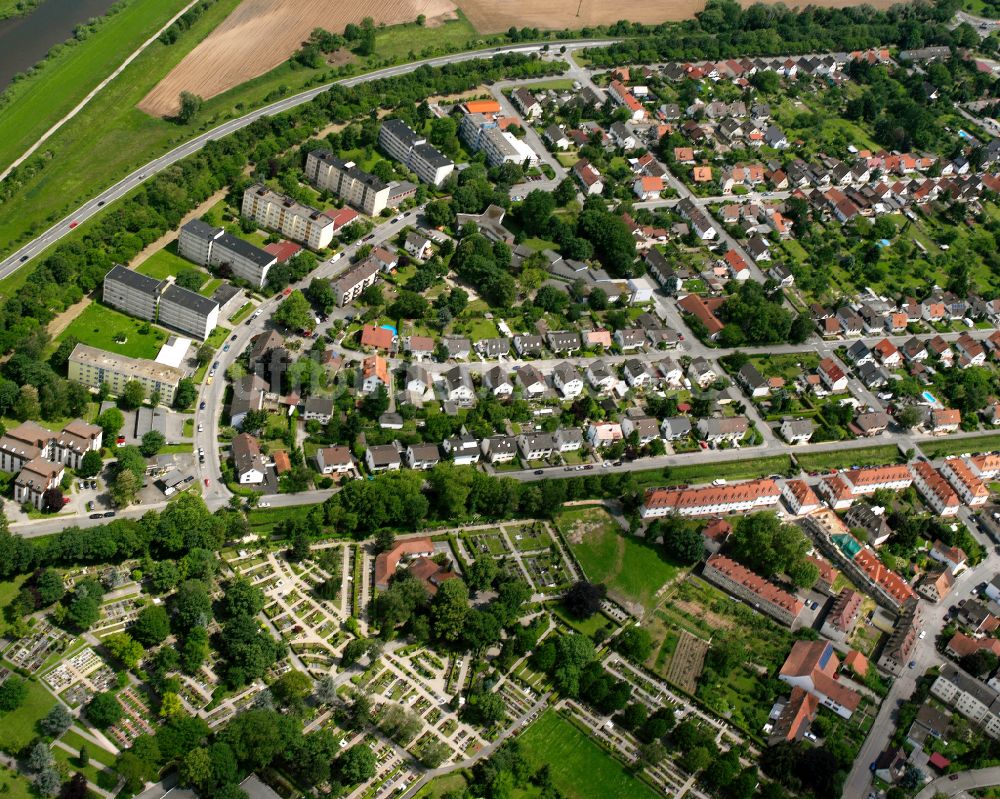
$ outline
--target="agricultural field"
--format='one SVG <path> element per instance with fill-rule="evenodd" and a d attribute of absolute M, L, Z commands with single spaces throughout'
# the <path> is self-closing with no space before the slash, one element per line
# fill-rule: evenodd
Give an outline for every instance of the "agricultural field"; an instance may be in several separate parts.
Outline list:
<path fill-rule="evenodd" d="M 364 17 L 372 17 L 375 23 L 389 25 L 413 21 L 421 14 L 433 22 L 453 13 L 455 7 L 447 0 L 397 0 L 376 6 L 338 4 L 334 7 L 326 0 L 244 0 L 239 7 L 158 84 L 139 104 L 140 109 L 153 116 L 169 116 L 178 112 L 180 91 L 190 91 L 204 98 L 211 98 L 273 69 L 289 58 L 316 27 L 341 32 L 348 23 L 360 23 Z"/>
<path fill-rule="evenodd" d="M 167 332 L 144 321 L 133 318 L 98 303 L 92 303 L 61 333 L 57 340 L 61 341 L 72 336 L 94 347 L 134 358 L 155 358 L 160 348 L 168 336 Z M 121 335 L 126 339 L 121 342 L 115 340 Z"/>
<path fill-rule="evenodd" d="M 605 583 L 610 595 L 629 603 L 637 603 L 647 607 L 651 605 L 658 590 L 677 575 L 679 569 L 665 560 L 655 548 L 625 534 L 607 511 L 599 507 L 569 509 L 559 515 L 557 524 L 588 579 L 596 583 Z"/>
<path fill-rule="evenodd" d="M 535 770 L 545 764 L 549 765 L 555 787 L 569 799 L 618 799 L 623 796 L 632 799 L 651 799 L 659 795 L 637 779 L 585 734 L 553 711 L 549 710 L 527 729 L 519 739 L 524 753 Z"/>

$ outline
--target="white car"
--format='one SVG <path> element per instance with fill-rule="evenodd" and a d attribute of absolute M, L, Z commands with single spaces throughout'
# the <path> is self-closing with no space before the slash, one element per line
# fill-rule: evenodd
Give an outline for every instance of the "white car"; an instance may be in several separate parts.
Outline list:
<path fill-rule="evenodd" d="M 712 481 L 712 486 L 723 486 L 727 484 L 727 480 L 723 478 L 719 478 Z"/>

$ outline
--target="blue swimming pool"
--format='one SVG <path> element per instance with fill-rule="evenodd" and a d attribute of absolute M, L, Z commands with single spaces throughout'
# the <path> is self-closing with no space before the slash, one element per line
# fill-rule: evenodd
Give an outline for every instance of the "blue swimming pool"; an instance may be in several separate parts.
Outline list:
<path fill-rule="evenodd" d="M 391 325 L 381 325 L 381 329 L 385 329 L 390 331 L 396 337 L 398 334 L 397 328 Z"/>
<path fill-rule="evenodd" d="M 922 396 L 926 402 L 933 407 L 943 407 L 933 394 L 928 391 L 923 391 Z"/>

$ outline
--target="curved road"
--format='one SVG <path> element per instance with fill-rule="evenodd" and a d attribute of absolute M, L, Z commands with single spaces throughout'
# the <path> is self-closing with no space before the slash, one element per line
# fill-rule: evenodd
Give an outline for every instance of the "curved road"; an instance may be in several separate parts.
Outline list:
<path fill-rule="evenodd" d="M 559 56 L 561 47 L 566 47 L 568 51 L 611 44 L 617 39 L 604 39 L 507 46 L 447 55 L 386 68 L 354 77 L 328 83 L 284 99 L 227 122 L 192 139 L 141 167 L 88 201 L 0 263 L 0 279 L 6 278 L 27 262 L 67 235 L 78 224 L 92 217 L 107 204 L 120 198 L 137 187 L 148 178 L 204 147 L 208 142 L 240 130 L 258 119 L 279 114 L 310 101 L 336 85 L 352 86 L 371 81 L 406 74 L 424 65 L 437 66 L 508 53 L 529 53 L 540 52 L 547 46 L 551 55 Z"/>
<path fill-rule="evenodd" d="M 957 795 L 964 791 L 970 791 L 1000 785 L 1000 766 L 962 772 L 938 778 L 929 783 L 916 795 L 915 799 L 932 799 L 938 792 L 949 797 Z"/>

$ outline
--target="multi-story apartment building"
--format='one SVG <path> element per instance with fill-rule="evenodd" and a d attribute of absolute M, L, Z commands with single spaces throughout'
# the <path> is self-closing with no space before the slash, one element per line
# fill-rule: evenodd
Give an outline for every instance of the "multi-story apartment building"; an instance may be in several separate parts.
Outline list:
<path fill-rule="evenodd" d="M 987 735 L 994 739 L 1000 738 L 1000 695 L 993 689 L 972 677 L 951 663 L 947 663 L 941 667 L 939 675 L 931 686 L 930 691 L 932 695 L 957 711 L 970 720 L 980 725 Z"/>
<path fill-rule="evenodd" d="M 768 478 L 725 486 L 713 486 L 690 489 L 653 489 L 646 492 L 641 511 L 642 518 L 655 518 L 675 514 L 685 516 L 738 513 L 778 504 L 781 493 L 776 483 Z"/>
<path fill-rule="evenodd" d="M 89 451 L 101 451 L 103 432 L 101 427 L 77 419 L 69 423 L 58 433 L 49 430 L 31 421 L 24 422 L 7 432 L 0 440 L 0 470 L 16 473 L 30 461 L 39 457 L 57 462 L 75 469 L 79 468 L 84 455 Z"/>
<path fill-rule="evenodd" d="M 722 555 L 716 554 L 710 557 L 704 567 L 703 576 L 706 580 L 787 626 L 792 626 L 804 608 L 804 603 L 738 563 Z"/>
<path fill-rule="evenodd" d="M 375 258 L 370 257 L 353 266 L 339 278 L 335 282 L 333 287 L 337 298 L 338 305 L 342 307 L 350 303 L 377 281 L 380 270 L 380 264 Z"/>
<path fill-rule="evenodd" d="M 160 294 L 158 306 L 158 323 L 204 340 L 208 338 L 218 323 L 220 308 L 217 302 L 198 293 L 171 283 Z"/>
<path fill-rule="evenodd" d="M 940 470 L 941 474 L 947 479 L 961 500 L 971 506 L 978 506 L 986 503 L 989 498 L 989 490 L 983 482 L 961 458 L 950 458 L 945 460 Z"/>
<path fill-rule="evenodd" d="M 405 200 L 414 196 L 416 192 L 416 186 L 408 182 L 386 181 L 361 169 L 355 162 L 342 160 L 327 149 L 318 149 L 310 152 L 306 160 L 305 177 L 320 189 L 330 192 L 370 216 L 376 216 L 387 208 L 395 208 Z"/>
<path fill-rule="evenodd" d="M 73 381 L 98 390 L 105 382 L 113 394 L 120 395 L 127 383 L 133 380 L 137 381 L 144 387 L 147 397 L 157 392 L 163 404 L 172 404 L 179 381 L 187 376 L 182 369 L 143 359 L 137 359 L 111 353 L 83 344 L 77 344 L 68 360 L 68 378 Z"/>
<path fill-rule="evenodd" d="M 387 119 L 382 124 L 379 134 L 379 145 L 383 151 L 415 173 L 422 182 L 438 186 L 451 174 L 455 167 L 454 162 L 427 143 L 426 139 L 416 133 L 404 122 L 398 119 Z"/>
<path fill-rule="evenodd" d="M 277 231 L 287 238 L 302 243 L 314 250 L 320 250 L 329 246 L 333 239 L 335 223 L 332 218 L 311 207 L 302 204 L 289 197 L 277 193 L 260 183 L 248 187 L 244 194 L 242 206 L 242 215 L 254 221 L 261 227 Z"/>
<path fill-rule="evenodd" d="M 178 241 L 178 253 L 183 257 L 199 265 L 218 269 L 222 272 L 228 269 L 233 276 L 249 283 L 258 289 L 264 286 L 269 271 L 277 262 L 277 257 L 230 233 L 221 228 L 216 228 L 198 219 L 188 221 L 181 229 Z"/>
<path fill-rule="evenodd" d="M 48 490 L 59 486 L 66 468 L 61 464 L 39 457 L 27 462 L 14 480 L 14 498 L 17 503 L 22 504 L 30 503 L 38 510 L 42 509 L 44 493 Z"/>
<path fill-rule="evenodd" d="M 115 265 L 105 276 L 103 294 L 105 302 L 133 316 L 158 323 L 203 340 L 207 339 L 218 323 L 220 307 L 216 301 L 167 281 L 159 281 L 137 273 L 124 267 Z"/>
<path fill-rule="evenodd" d="M 945 478 L 929 463 L 925 461 L 918 461 L 912 467 L 914 480 L 914 484 L 921 495 L 937 514 L 944 516 L 952 516 L 957 514 L 961 505 L 958 496 Z"/>
<path fill-rule="evenodd" d="M 460 126 L 460 136 L 475 151 L 481 151 L 485 154 L 488 164 L 492 167 L 505 163 L 527 164 L 530 168 L 538 163 L 538 155 L 532 148 L 509 132 L 500 129 L 497 122 L 491 118 L 478 113 L 465 115 Z"/>
<path fill-rule="evenodd" d="M 147 276 L 121 265 L 116 265 L 105 275 L 102 298 L 104 303 L 131 316 L 148 321 L 155 321 L 157 317 L 157 308 L 160 295 L 167 282 Z"/>
<path fill-rule="evenodd" d="M 919 627 L 921 618 L 918 605 L 915 601 L 908 604 L 898 619 L 895 628 L 886 643 L 878 660 L 878 665 L 888 672 L 897 675 L 901 674 L 907 665 L 914 647 L 918 639 Z"/>

